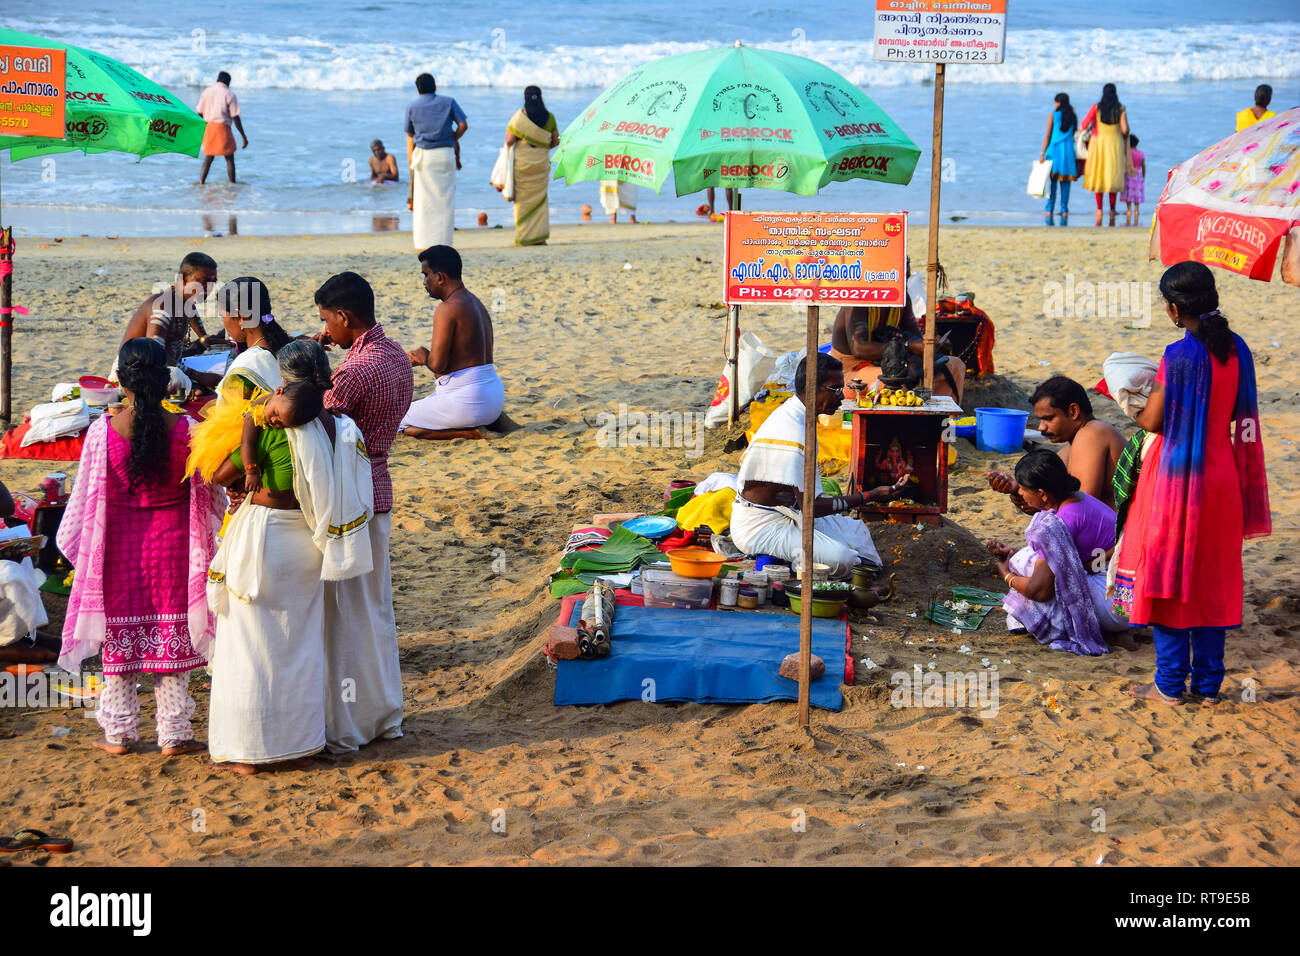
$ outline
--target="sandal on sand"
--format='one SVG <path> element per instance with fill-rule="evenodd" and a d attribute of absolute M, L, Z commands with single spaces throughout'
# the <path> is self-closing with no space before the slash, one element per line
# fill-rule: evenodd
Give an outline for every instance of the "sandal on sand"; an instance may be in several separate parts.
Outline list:
<path fill-rule="evenodd" d="M 1184 702 L 1183 698 L 1167 696 L 1158 688 L 1154 681 L 1130 687 L 1127 692 L 1132 697 L 1150 702 L 1158 702 L 1173 706 L 1181 706 Z"/>
<path fill-rule="evenodd" d="M 11 838 L 0 838 L 0 852 L 20 852 L 36 849 L 44 850 L 51 853 L 60 854 L 70 852 L 75 845 L 71 839 L 50 837 L 42 831 L 29 828 L 25 828 L 15 832 Z"/>

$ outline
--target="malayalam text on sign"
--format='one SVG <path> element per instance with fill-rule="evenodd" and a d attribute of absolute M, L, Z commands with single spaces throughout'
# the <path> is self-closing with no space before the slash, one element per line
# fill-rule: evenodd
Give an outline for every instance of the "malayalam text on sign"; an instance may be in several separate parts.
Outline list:
<path fill-rule="evenodd" d="M 62 139 L 65 135 L 66 50 L 0 45 L 0 136 L 32 136 Z"/>
<path fill-rule="evenodd" d="M 754 212 L 729 212 L 726 221 L 724 250 L 725 266 L 724 299 L 728 305 L 768 302 L 845 305 L 850 304 L 900 307 L 905 303 L 906 213 Z"/>
<path fill-rule="evenodd" d="M 1007 0 L 876 0 L 873 59 L 897 62 L 922 62 L 996 64 L 1004 62 Z"/>

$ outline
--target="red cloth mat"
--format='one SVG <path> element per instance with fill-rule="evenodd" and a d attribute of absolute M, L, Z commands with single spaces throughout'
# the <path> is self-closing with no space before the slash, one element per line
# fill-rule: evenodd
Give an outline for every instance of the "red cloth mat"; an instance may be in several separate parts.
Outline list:
<path fill-rule="evenodd" d="M 15 458 L 62 461 L 76 461 L 80 459 L 84 442 L 85 430 L 76 436 L 62 438 L 47 442 L 39 442 L 24 448 L 20 447 L 23 439 L 30 430 L 30 422 L 25 422 L 5 433 L 0 440 L 0 458 Z"/>

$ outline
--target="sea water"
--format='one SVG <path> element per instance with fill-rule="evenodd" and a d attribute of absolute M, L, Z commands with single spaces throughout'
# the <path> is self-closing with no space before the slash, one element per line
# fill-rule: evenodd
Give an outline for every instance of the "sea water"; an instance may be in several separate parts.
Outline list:
<path fill-rule="evenodd" d="M 933 66 L 874 62 L 870 50 L 872 27 L 869 0 L 764 5 L 756 0 L 616 4 L 603 0 L 491 0 L 461 3 L 276 0 L 265 3 L 177 0 L 164 6 L 110 4 L 102 0 L 4 0 L 4 26 L 98 50 L 140 70 L 193 105 L 220 69 L 232 74 L 251 148 L 236 152 L 239 183 L 227 184 L 223 160 L 215 160 L 207 186 L 197 186 L 199 160 L 187 157 L 64 154 L 49 162 L 0 160 L 4 220 L 24 235 L 106 235 L 287 234 L 409 229 L 403 122 L 417 72 L 429 71 L 470 117 L 457 184 L 456 226 L 472 229 L 480 211 L 509 228 L 512 210 L 486 182 L 506 127 L 528 84 L 539 85 L 562 128 L 606 87 L 638 64 L 675 53 L 741 42 L 807 56 L 829 65 L 857 84 L 924 150 L 910 186 L 836 182 L 813 198 L 762 190 L 746 191 L 743 204 L 752 209 L 910 210 L 915 223 L 925 222 L 929 196 Z M 1041 224 L 1043 203 L 1024 194 L 1056 92 L 1068 92 L 1081 118 L 1106 81 L 1115 82 L 1147 159 L 1146 219 L 1170 168 L 1233 131 L 1235 113 L 1251 104 L 1256 84 L 1270 82 L 1276 110 L 1300 103 L 1300 27 L 1297 0 L 1249 0 L 1229 6 L 1216 0 L 1100 1 L 1012 0 L 1005 64 L 948 67 L 940 219 L 975 224 Z M 638 215 L 643 221 L 692 220 L 703 195 L 677 196 L 670 176 L 659 195 L 640 189 Z M 585 202 L 601 217 L 596 183 L 551 184 L 551 221 L 577 222 Z M 380 137 L 398 158 L 402 184 L 369 186 L 368 142 Z M 1070 200 L 1075 224 L 1090 224 L 1093 198 L 1076 183 Z"/>

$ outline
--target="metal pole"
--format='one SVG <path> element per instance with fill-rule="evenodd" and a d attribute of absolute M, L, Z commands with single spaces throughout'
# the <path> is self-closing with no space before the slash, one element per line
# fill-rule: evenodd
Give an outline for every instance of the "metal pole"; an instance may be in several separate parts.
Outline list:
<path fill-rule="evenodd" d="M 935 340 L 937 320 L 938 234 L 940 199 L 945 63 L 937 63 L 935 69 L 931 183 L 929 217 L 929 242 L 927 268 L 927 318 L 924 334 L 924 347 L 923 358 L 925 387 L 933 390 L 935 366 Z"/>
<path fill-rule="evenodd" d="M 0 271 L 3 271 L 3 278 L 0 282 L 0 378 L 2 382 L 0 389 L 0 417 L 6 425 L 10 425 L 12 418 L 12 326 L 14 319 L 12 308 L 12 256 L 10 251 L 12 240 L 12 229 L 0 227 Z"/>
<path fill-rule="evenodd" d="M 728 427 L 730 428 L 739 415 L 740 410 L 737 378 L 738 374 L 738 360 L 740 340 L 739 326 L 741 311 L 741 305 L 731 306 L 729 319 L 730 325 L 728 367 L 728 379 L 730 386 L 730 393 L 728 401 Z M 740 195 L 738 189 L 735 194 L 736 203 L 733 211 L 740 212 Z"/>
<path fill-rule="evenodd" d="M 815 500 L 820 489 L 816 487 L 817 439 L 817 422 L 816 401 L 820 385 L 818 371 L 819 306 L 807 306 L 807 331 L 806 382 L 803 399 L 805 410 L 805 457 L 803 498 L 801 511 L 802 535 L 802 558 L 800 578 L 800 595 L 801 599 L 799 669 L 798 726 L 807 729 L 810 719 L 810 679 L 814 546 L 814 520 Z"/>

